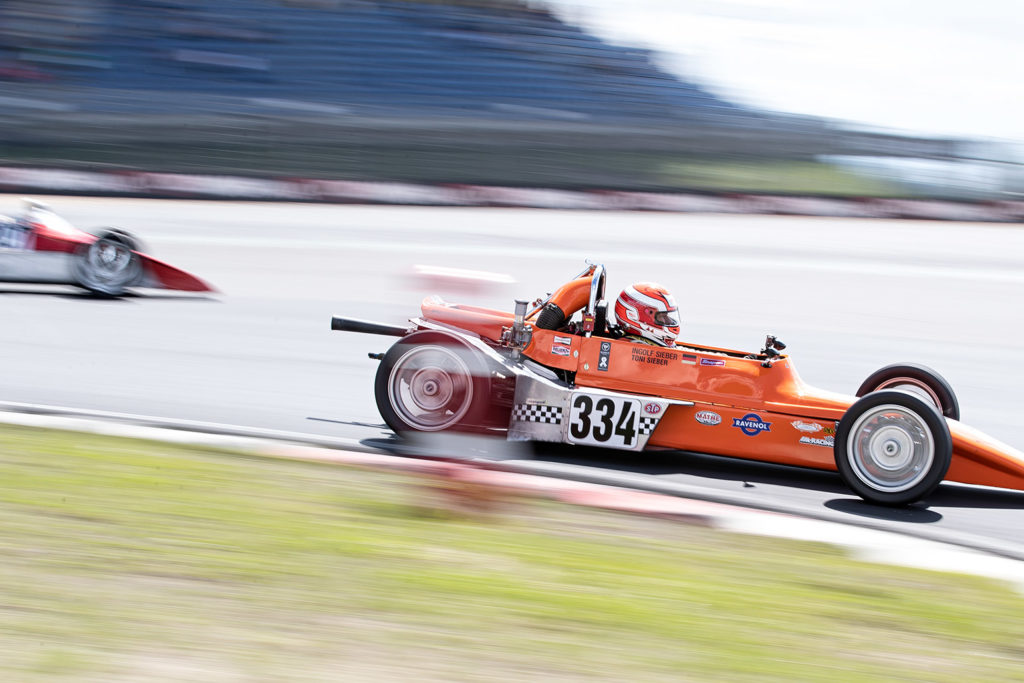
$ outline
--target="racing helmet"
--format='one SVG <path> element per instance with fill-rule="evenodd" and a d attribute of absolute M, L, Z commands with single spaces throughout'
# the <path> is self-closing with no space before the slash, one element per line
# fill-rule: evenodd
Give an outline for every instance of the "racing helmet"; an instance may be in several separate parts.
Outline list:
<path fill-rule="evenodd" d="M 648 282 L 640 282 L 629 286 L 620 293 L 615 303 L 614 313 L 618 324 L 626 334 L 638 336 L 663 346 L 672 346 L 681 331 L 676 304 L 673 296 L 663 287 L 657 284 Z"/>

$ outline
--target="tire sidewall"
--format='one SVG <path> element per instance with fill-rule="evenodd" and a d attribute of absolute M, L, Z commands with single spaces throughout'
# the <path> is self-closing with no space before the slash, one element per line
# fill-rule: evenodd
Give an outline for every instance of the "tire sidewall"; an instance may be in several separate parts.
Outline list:
<path fill-rule="evenodd" d="M 867 394 L 852 405 L 841 420 L 836 432 L 834 447 L 835 464 L 841 476 L 854 492 L 870 502 L 892 506 L 906 505 L 922 499 L 935 490 L 945 477 L 951 462 L 952 454 L 952 438 L 944 417 L 932 404 L 912 394 L 897 390 L 884 390 Z M 919 415 L 929 430 L 934 444 L 933 460 L 925 477 L 908 489 L 892 492 L 880 490 L 864 482 L 857 473 L 857 468 L 850 462 L 849 441 L 851 429 L 856 422 L 866 411 L 885 404 L 894 404 L 908 409 Z"/>
<path fill-rule="evenodd" d="M 958 401 L 952 386 L 939 373 L 924 365 L 909 363 L 899 363 L 883 367 L 871 374 L 861 385 L 855 394 L 858 398 L 879 390 L 879 386 L 889 381 L 903 377 L 923 384 L 929 387 L 937 396 L 941 405 L 940 412 L 946 417 L 956 420 L 960 420 L 960 413 Z"/>

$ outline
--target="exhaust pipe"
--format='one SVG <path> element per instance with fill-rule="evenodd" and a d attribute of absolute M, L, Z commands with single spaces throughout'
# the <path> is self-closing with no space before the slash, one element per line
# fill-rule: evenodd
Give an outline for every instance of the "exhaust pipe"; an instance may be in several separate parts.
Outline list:
<path fill-rule="evenodd" d="M 333 316 L 331 322 L 331 329 L 335 331 L 345 331 L 401 337 L 406 336 L 409 332 L 408 328 L 363 320 Z"/>

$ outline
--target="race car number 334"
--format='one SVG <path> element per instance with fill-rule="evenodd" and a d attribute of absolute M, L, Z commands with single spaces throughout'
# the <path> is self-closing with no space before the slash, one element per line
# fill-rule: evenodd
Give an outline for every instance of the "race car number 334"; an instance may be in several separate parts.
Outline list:
<path fill-rule="evenodd" d="M 574 393 L 570 400 L 570 418 L 568 428 L 568 441 L 575 443 L 622 449 L 638 448 L 640 443 L 639 423 L 640 419 L 640 401 L 632 399 L 582 393 Z"/>

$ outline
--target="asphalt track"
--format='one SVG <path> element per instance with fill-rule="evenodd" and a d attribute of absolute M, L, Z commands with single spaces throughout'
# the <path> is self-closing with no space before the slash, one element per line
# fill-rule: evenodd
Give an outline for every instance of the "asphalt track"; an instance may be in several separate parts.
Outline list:
<path fill-rule="evenodd" d="M 957 390 L 964 421 L 1024 451 L 1019 387 L 1024 381 L 1018 350 L 1024 325 L 1018 312 L 1024 291 L 1024 231 L 1019 226 L 909 221 L 461 208 L 410 208 L 51 197 L 50 205 L 82 228 L 114 224 L 140 235 L 153 254 L 206 278 L 221 290 L 215 297 L 161 293 L 115 300 L 94 299 L 71 288 L 0 285 L 0 399 L 293 432 L 377 444 L 388 438 L 372 400 L 374 364 L 365 354 L 386 349 L 390 339 L 329 331 L 332 313 L 399 323 L 415 313 L 426 293 L 505 309 L 515 297 L 535 299 L 580 270 L 586 257 L 605 262 L 613 291 L 637 279 L 654 279 L 674 290 L 683 313 L 683 337 L 694 342 L 756 350 L 770 331 L 784 340 L 804 380 L 824 388 L 852 393 L 868 373 L 890 362 L 911 361 L 935 367 Z M 696 495 L 967 542 L 1024 556 L 1024 494 L 945 485 L 923 505 L 892 511 L 860 503 L 834 474 L 680 453 L 636 454 L 548 447 L 529 456 L 486 446 L 480 457 L 503 457 L 507 466 Z M 511 276 L 512 281 L 462 284 L 421 274 L 418 265 L 481 270 Z M 0 195 L 0 214 L 16 211 L 17 197 Z"/>

